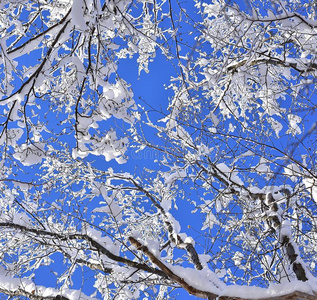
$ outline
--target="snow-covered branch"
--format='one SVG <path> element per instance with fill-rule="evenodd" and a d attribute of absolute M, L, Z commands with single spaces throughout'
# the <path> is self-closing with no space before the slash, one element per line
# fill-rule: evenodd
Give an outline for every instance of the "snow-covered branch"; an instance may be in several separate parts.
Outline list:
<path fill-rule="evenodd" d="M 279 206 L 277 199 L 275 199 L 273 194 L 270 191 L 266 196 L 266 201 L 265 205 L 267 208 L 267 217 L 269 221 L 271 228 L 273 232 L 278 232 L 279 236 L 280 242 L 285 251 L 285 253 L 289 261 L 290 265 L 296 276 L 298 280 L 306 282 L 308 278 L 312 278 L 310 273 L 304 263 L 300 257 L 299 249 L 292 237 L 291 223 L 286 219 L 282 215 L 282 211 Z M 290 193 L 286 188 L 282 191 L 289 197 Z"/>
<path fill-rule="evenodd" d="M 26 297 L 33 300 L 76 300 L 80 299 L 85 300 L 92 300 L 93 298 L 85 295 L 81 290 L 67 289 L 63 289 L 59 290 L 54 288 L 36 285 L 33 281 L 23 278 L 13 278 L 4 274 L 0 274 L 0 292 L 5 294 L 11 297 Z"/>
<path fill-rule="evenodd" d="M 191 276 L 199 276 L 193 271 L 188 274 L 180 276 L 175 272 L 174 268 L 165 264 L 152 253 L 146 246 L 141 244 L 138 240 L 133 237 L 129 237 L 130 243 L 138 250 L 142 252 L 149 257 L 153 264 L 160 268 L 169 278 L 177 283 L 191 294 L 197 297 L 205 299 L 214 300 L 218 299 L 221 300 L 273 300 L 295 300 L 300 299 L 307 300 L 311 300 L 315 299 L 317 292 L 308 292 L 296 291 L 296 288 L 303 289 L 308 289 L 304 286 L 295 286 L 295 290 L 289 286 L 285 286 L 285 290 L 280 290 L 273 287 L 269 290 L 261 290 L 261 289 L 244 286 L 239 286 L 239 288 L 222 285 L 213 285 L 211 281 L 209 285 L 205 285 L 205 289 L 197 288 L 195 284 L 191 284 Z M 244 289 L 243 293 L 240 292 Z"/>
<path fill-rule="evenodd" d="M 317 255 L 317 165 L 316 124 L 317 14 L 314 1 L 281 0 L 277 1 L 250 0 L 246 1 L 206 0 L 181 1 L 171 0 L 97 0 L 15 1 L 3 0 L 0 4 L 0 172 L 0 292 L 12 297 L 26 297 L 34 299 L 81 299 L 80 291 L 96 299 L 170 299 L 188 293 L 207 299 L 316 299 Z M 42 277 L 43 272 L 50 272 L 47 278 Z"/>
<path fill-rule="evenodd" d="M 116 262 L 123 263 L 133 268 L 142 270 L 161 276 L 165 277 L 165 274 L 159 270 L 150 267 L 145 264 L 135 262 L 131 260 L 117 255 L 108 250 L 102 243 L 96 240 L 90 236 L 86 234 L 77 233 L 69 234 L 62 234 L 41 229 L 31 228 L 18 224 L 10 223 L 4 223 L 0 222 L 0 228 L 7 228 L 11 230 L 17 230 L 30 235 L 31 238 L 35 236 L 40 237 L 49 237 L 60 241 L 75 240 L 83 240 L 88 242 L 91 246 L 91 250 L 96 251 L 103 254 L 110 259 Z M 61 244 L 60 246 L 62 249 L 63 247 Z"/>

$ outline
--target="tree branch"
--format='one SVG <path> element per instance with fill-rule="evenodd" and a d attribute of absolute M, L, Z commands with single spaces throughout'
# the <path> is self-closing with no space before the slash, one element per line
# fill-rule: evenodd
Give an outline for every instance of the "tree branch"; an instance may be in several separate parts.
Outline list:
<path fill-rule="evenodd" d="M 232 296 L 223 296 L 207 291 L 201 290 L 192 286 L 183 278 L 176 274 L 159 259 L 145 246 L 143 245 L 133 237 L 129 237 L 130 242 L 137 250 L 142 251 L 145 255 L 149 257 L 151 261 L 165 273 L 169 278 L 177 283 L 189 293 L 197 297 L 210 300 L 300 300 L 316 300 L 316 295 L 312 295 L 302 292 L 296 291 L 289 294 L 282 295 L 278 296 L 269 296 L 261 298 L 247 298 Z M 225 294 L 225 291 L 221 294 Z"/>
<path fill-rule="evenodd" d="M 13 278 L 9 276 L 1 274 L 0 277 L 0 293 L 2 293 L 12 297 L 19 297 L 23 296 L 33 300 L 68 300 L 74 296 L 75 294 L 78 295 L 78 299 L 87 300 L 93 299 L 86 295 L 79 290 L 66 289 L 60 290 L 53 288 L 42 286 L 37 285 L 32 281 L 28 279 L 22 278 Z"/>
<path fill-rule="evenodd" d="M 193 295 L 201 298 L 210 299 L 216 299 L 217 295 L 206 291 L 202 291 L 194 287 L 189 284 L 182 278 L 177 275 L 168 267 L 162 262 L 153 254 L 149 251 L 147 247 L 143 245 L 133 237 L 129 237 L 129 240 L 131 244 L 141 251 L 150 258 L 151 261 L 158 267 L 170 278 L 174 281 L 176 282 L 189 293 Z"/>
<path fill-rule="evenodd" d="M 35 235 L 40 236 L 51 237 L 56 238 L 62 241 L 69 240 L 84 240 L 90 243 L 90 245 L 94 248 L 99 252 L 105 255 L 110 259 L 116 262 L 123 263 L 131 267 L 151 273 L 157 275 L 161 277 L 166 278 L 166 274 L 160 270 L 147 266 L 146 264 L 138 263 L 128 259 L 114 254 L 107 249 L 101 244 L 88 235 L 76 233 L 74 234 L 63 234 L 55 233 L 40 229 L 30 228 L 22 225 L 11 223 L 0 223 L 0 227 L 20 230 L 23 232 L 37 234 Z"/>

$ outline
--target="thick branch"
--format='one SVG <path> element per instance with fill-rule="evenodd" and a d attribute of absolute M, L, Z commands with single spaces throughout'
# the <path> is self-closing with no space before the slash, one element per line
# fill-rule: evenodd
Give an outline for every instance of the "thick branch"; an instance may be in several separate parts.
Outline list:
<path fill-rule="evenodd" d="M 177 275 L 168 267 L 162 262 L 153 254 L 149 251 L 147 247 L 143 245 L 134 238 L 129 236 L 129 240 L 132 245 L 149 257 L 152 262 L 153 263 L 158 267 L 170 278 L 174 281 L 176 282 L 189 293 L 193 295 L 201 298 L 210 299 L 216 299 L 217 295 L 206 291 L 202 291 L 194 287 L 189 284 L 182 278 Z"/>
<path fill-rule="evenodd" d="M 200 298 L 212 300 L 258 300 L 300 300 L 298 299 L 305 300 L 316 300 L 316 295 L 312 295 L 302 292 L 296 291 L 285 295 L 275 296 L 268 296 L 261 298 L 255 297 L 257 298 L 243 298 L 235 296 L 223 296 L 215 294 L 214 293 L 198 289 L 194 287 L 189 283 L 179 276 L 177 275 L 150 251 L 147 247 L 143 245 L 133 237 L 129 237 L 130 243 L 138 249 L 136 250 L 142 251 L 145 255 L 149 257 L 153 264 L 160 268 L 168 277 L 177 283 L 189 293 Z M 221 294 L 225 294 L 225 290 L 224 292 Z"/>

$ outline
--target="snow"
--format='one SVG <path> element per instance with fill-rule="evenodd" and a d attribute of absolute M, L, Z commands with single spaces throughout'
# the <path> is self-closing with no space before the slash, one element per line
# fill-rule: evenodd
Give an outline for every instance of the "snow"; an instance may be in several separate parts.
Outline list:
<path fill-rule="evenodd" d="M 179 223 L 170 213 L 166 213 L 166 215 L 167 221 L 171 223 L 173 227 L 174 231 L 175 235 L 176 234 L 180 233 L 181 227 Z"/>
<path fill-rule="evenodd" d="M 103 155 L 106 161 L 114 159 L 120 164 L 127 162 L 123 154 L 127 151 L 128 138 L 126 137 L 118 139 L 115 130 L 109 130 L 105 135 L 95 140 L 93 144 L 91 144 L 91 150 L 85 145 L 90 143 L 90 136 L 88 132 L 86 135 L 78 134 L 78 148 L 72 150 L 72 155 L 75 160 L 78 157 L 85 158 L 88 154 L 92 154 L 98 156 Z M 89 123 L 84 123 L 83 126 L 86 125 Z"/>
<path fill-rule="evenodd" d="M 221 172 L 227 174 L 228 176 L 231 171 L 229 167 L 224 163 L 220 163 L 216 165 L 216 166 Z"/>
<path fill-rule="evenodd" d="M 290 133 L 294 136 L 302 133 L 302 131 L 298 124 L 301 123 L 302 118 L 298 116 L 293 114 L 289 114 L 288 117 L 290 127 L 286 133 Z"/>
<path fill-rule="evenodd" d="M 116 255 L 119 255 L 120 250 L 118 246 L 107 236 L 102 236 L 102 232 L 92 227 L 89 227 L 84 230 L 83 229 L 83 234 L 87 234 L 87 235 L 107 249 L 107 250 Z"/>
<path fill-rule="evenodd" d="M 8 130 L 7 131 L 7 136 L 8 142 L 7 140 L 8 145 L 10 145 L 14 147 L 17 143 L 17 142 L 22 136 L 24 132 L 21 128 L 13 128 Z"/>
<path fill-rule="evenodd" d="M 232 182 L 237 184 L 239 185 L 243 185 L 243 181 L 239 178 L 238 173 L 237 171 L 232 170 L 224 163 L 220 163 L 216 165 L 216 168 L 226 175 Z"/>
<path fill-rule="evenodd" d="M 216 115 L 212 112 L 210 112 L 206 117 L 210 118 L 212 121 L 215 127 L 217 127 L 220 121 L 219 120 Z"/>
<path fill-rule="evenodd" d="M 275 118 L 271 117 L 266 120 L 271 124 L 271 125 L 273 129 L 274 130 L 277 137 L 278 138 L 279 138 L 279 134 L 282 129 L 283 129 L 283 125 L 278 121 Z"/>
<path fill-rule="evenodd" d="M 237 251 L 232 258 L 232 261 L 233 259 L 235 265 L 237 266 L 241 265 L 241 262 L 244 257 L 244 256 L 241 252 Z"/>
<path fill-rule="evenodd" d="M 177 266 L 173 266 L 167 265 L 175 274 L 184 279 L 184 281 L 188 283 L 192 286 L 202 291 L 210 292 L 222 296 L 238 297 L 250 299 L 256 299 L 273 297 L 285 295 L 297 291 L 313 295 L 313 292 L 317 292 L 316 283 L 314 280 L 309 280 L 305 282 L 299 281 L 286 282 L 281 284 L 271 284 L 268 288 L 240 285 L 225 285 L 218 277 L 215 273 L 206 268 L 200 271 L 190 268 L 184 268 Z"/>
<path fill-rule="evenodd" d="M 308 189 L 310 191 L 315 202 L 317 203 L 317 186 L 314 178 L 313 178 L 308 177 L 303 179 L 303 183 L 305 184 L 307 190 Z"/>
<path fill-rule="evenodd" d="M 182 169 L 177 169 L 177 170 L 166 176 L 165 180 L 165 184 L 168 185 L 172 184 L 173 183 L 177 180 L 181 179 L 186 178 L 187 175 L 186 170 Z"/>
<path fill-rule="evenodd" d="M 13 223 L 16 224 L 24 226 L 31 225 L 32 223 L 31 219 L 24 213 L 15 212 L 13 218 Z"/>
<path fill-rule="evenodd" d="M 286 236 L 290 238 L 291 238 L 291 224 L 289 220 L 283 220 L 282 223 L 280 230 L 280 239 L 282 240 L 283 237 Z"/>
<path fill-rule="evenodd" d="M 72 17 L 72 22 L 78 30 L 82 30 L 82 31 L 86 30 L 87 27 L 84 16 L 84 0 L 74 0 L 73 2 L 71 15 Z"/>
<path fill-rule="evenodd" d="M 202 254 L 197 255 L 199 256 L 199 260 L 203 267 L 207 267 L 207 263 L 211 261 L 212 259 L 212 257 L 210 255 Z"/>
<path fill-rule="evenodd" d="M 291 177 L 289 178 L 294 182 L 301 176 L 303 175 L 299 168 L 297 164 L 293 163 L 292 163 L 288 165 L 284 168 L 284 170 L 285 174 Z"/>
<path fill-rule="evenodd" d="M 117 220 L 121 220 L 122 218 L 122 209 L 118 204 L 115 198 L 113 195 L 109 196 L 108 193 L 108 192 L 105 186 L 101 186 L 100 189 L 101 194 L 105 201 L 100 202 L 101 206 L 98 207 L 93 210 L 94 213 L 98 212 L 105 213 L 117 219 Z"/>
<path fill-rule="evenodd" d="M 13 293 L 17 291 L 24 291 L 28 293 L 33 294 L 36 290 L 36 295 L 44 297 L 55 297 L 61 295 L 71 300 L 76 300 L 80 299 L 85 300 L 90 300 L 94 299 L 83 294 L 80 290 L 64 289 L 58 289 L 47 287 L 35 285 L 32 281 L 24 278 L 13 278 L 8 276 L 4 274 L 0 274 L 0 288 L 2 292 L 8 291 L 8 293 Z"/>
<path fill-rule="evenodd" d="M 265 158 L 261 157 L 260 160 L 259 164 L 256 166 L 255 170 L 259 173 L 270 173 L 270 169 L 268 165 L 267 164 L 268 161 Z"/>
<path fill-rule="evenodd" d="M 25 166 L 29 166 L 40 163 L 45 156 L 45 154 L 44 150 L 45 144 L 43 143 L 35 143 L 37 144 L 32 144 L 30 145 L 26 144 L 22 144 L 21 146 L 16 148 L 16 152 L 13 155 L 14 158 L 18 160 Z"/>
<path fill-rule="evenodd" d="M 230 176 L 230 180 L 235 183 L 239 185 L 243 185 L 243 182 L 238 175 L 238 172 L 237 171 L 233 171 Z"/>
<path fill-rule="evenodd" d="M 27 191 L 31 188 L 31 184 L 18 181 L 13 181 L 14 186 L 17 187 L 23 191 Z"/>
<path fill-rule="evenodd" d="M 148 250 L 158 258 L 160 257 L 159 244 L 157 242 L 152 239 L 146 239 L 144 244 L 145 244 L 146 247 L 147 245 Z"/>
<path fill-rule="evenodd" d="M 76 148 L 72 149 L 72 155 L 73 159 L 77 159 L 78 157 L 83 158 L 85 158 L 87 156 L 87 152 L 80 150 Z"/>
<path fill-rule="evenodd" d="M 102 207 L 99 207 L 93 210 L 93 212 L 100 212 L 107 213 L 107 214 L 112 216 L 118 220 L 121 220 L 122 218 L 122 208 L 113 200 L 106 205 Z"/>
<path fill-rule="evenodd" d="M 85 68 L 82 62 L 77 56 L 73 55 L 71 58 L 72 65 L 73 64 L 76 68 L 78 73 L 76 74 L 81 73 L 82 75 L 83 76 L 86 72 Z M 81 80 L 80 77 L 79 80 Z"/>
<path fill-rule="evenodd" d="M 274 297 L 285 295 L 297 291 L 313 295 L 314 290 L 312 287 L 314 282 L 291 281 L 293 282 L 287 282 L 280 284 L 271 284 L 268 289 L 258 287 L 248 286 L 241 286 L 237 285 L 227 286 L 219 296 L 225 296 L 238 297 L 250 299 L 254 299 Z"/>
<path fill-rule="evenodd" d="M 214 225 L 219 225 L 220 223 L 214 214 L 210 211 L 209 210 L 206 214 L 205 220 L 201 229 L 202 230 L 204 230 L 208 228 L 212 229 Z M 220 201 L 217 201 L 216 204 L 218 203 L 218 205 L 216 205 L 216 211 L 218 212 L 222 209 Z M 202 212 L 204 212 L 203 210 Z"/>
<path fill-rule="evenodd" d="M 221 4 L 217 1 L 218 2 L 210 4 L 204 3 L 202 5 L 204 10 L 204 14 L 205 14 L 209 17 L 207 18 L 211 18 L 217 15 L 222 8 Z M 198 5 L 197 3 L 196 5 Z"/>
<path fill-rule="evenodd" d="M 170 198 L 164 198 L 161 202 L 160 204 L 161 206 L 164 210 L 166 212 L 170 210 L 172 205 L 172 202 Z"/>
<path fill-rule="evenodd" d="M 177 275 L 182 278 L 190 285 L 200 290 L 204 291 L 208 291 L 217 294 L 221 294 L 224 289 L 225 289 L 226 285 L 220 280 L 216 274 L 207 268 L 205 268 L 202 270 L 198 270 L 191 268 L 186 268 L 178 266 L 174 266 L 168 265 L 169 268 Z"/>

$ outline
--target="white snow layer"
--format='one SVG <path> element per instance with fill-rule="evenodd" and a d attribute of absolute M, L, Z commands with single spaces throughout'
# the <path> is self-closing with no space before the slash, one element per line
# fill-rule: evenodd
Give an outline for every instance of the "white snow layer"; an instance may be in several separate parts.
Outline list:
<path fill-rule="evenodd" d="M 303 182 L 308 190 L 310 190 L 310 191 L 315 202 L 317 203 L 317 186 L 315 182 L 314 178 L 305 178 L 304 177 Z"/>
<path fill-rule="evenodd" d="M 280 284 L 271 284 L 268 288 L 264 288 L 249 286 L 239 286 L 237 285 L 227 286 L 223 292 L 220 296 L 228 296 L 245 298 L 250 299 L 254 299 L 274 297 L 285 295 L 289 294 L 296 291 L 305 293 L 313 295 L 313 292 L 317 292 L 317 289 L 312 289 L 313 282 L 308 281 L 304 282 L 300 281 L 295 281 L 291 282 L 287 282 Z"/>
<path fill-rule="evenodd" d="M 268 288 L 264 288 L 252 286 L 227 285 L 222 282 L 215 273 L 206 268 L 200 271 L 190 268 L 184 268 L 177 266 L 168 266 L 172 271 L 190 285 L 202 291 L 213 293 L 220 296 L 224 296 L 237 297 L 251 299 L 268 298 L 286 295 L 297 291 L 313 295 L 317 292 L 316 279 L 311 279 L 305 282 L 299 281 L 295 281 L 278 284 L 271 284 Z"/>
<path fill-rule="evenodd" d="M 76 300 L 80 299 L 85 300 L 91 300 L 94 299 L 85 295 L 79 290 L 64 289 L 60 290 L 54 288 L 50 288 L 36 285 L 30 280 L 22 278 L 12 278 L 3 274 L 0 274 L 0 287 L 2 291 L 6 291 L 14 293 L 19 290 L 29 293 L 44 297 L 55 297 L 61 295 L 71 300 Z"/>
<path fill-rule="evenodd" d="M 75 0 L 77 1 L 73 1 L 71 16 L 72 14 L 72 22 L 78 30 L 80 30 L 84 31 L 86 28 L 87 27 L 84 16 L 84 1 L 82 0 Z"/>

